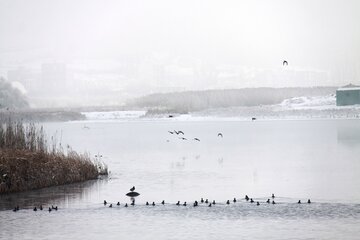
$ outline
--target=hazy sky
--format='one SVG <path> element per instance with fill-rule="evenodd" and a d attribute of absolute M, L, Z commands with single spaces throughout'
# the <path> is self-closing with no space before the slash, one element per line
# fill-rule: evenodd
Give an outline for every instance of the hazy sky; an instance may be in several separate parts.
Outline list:
<path fill-rule="evenodd" d="M 52 0 L 0 0 L 0 54 L 18 52 L 40 51 L 55 59 L 70 59 L 78 57 L 93 58 L 115 58 L 125 54 L 141 56 L 154 53 L 195 58 L 216 64 L 236 64 L 259 68 L 269 68 L 281 65 L 283 59 L 287 59 L 292 66 L 325 70 L 331 70 L 335 67 L 349 64 L 360 68 L 360 0 L 232 0 L 211 1 L 181 0 Z M 7 60 L 0 56 L 3 63 Z"/>

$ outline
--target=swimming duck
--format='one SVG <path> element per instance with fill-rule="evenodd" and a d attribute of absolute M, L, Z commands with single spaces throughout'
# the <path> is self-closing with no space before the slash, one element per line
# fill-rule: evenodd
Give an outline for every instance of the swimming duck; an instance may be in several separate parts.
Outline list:
<path fill-rule="evenodd" d="M 108 204 L 107 203 L 106 199 L 105 201 L 104 199 L 104 205 Z"/>
<path fill-rule="evenodd" d="M 153 201 L 152 206 L 155 206 L 155 202 L 154 203 Z"/>
<path fill-rule="evenodd" d="M 183 206 L 186 206 L 187 204 L 187 202 L 184 202 Z"/>
<path fill-rule="evenodd" d="M 274 200 L 273 199 L 272 204 L 276 204 Z"/>
<path fill-rule="evenodd" d="M 112 204 L 111 205 L 110 203 L 109 208 L 112 208 Z"/>
<path fill-rule="evenodd" d="M 208 203 L 208 199 L 207 200 L 206 198 L 205 203 Z"/>
<path fill-rule="evenodd" d="M 311 202 L 309 198 L 307 202 L 309 205 Z"/>
<path fill-rule="evenodd" d="M 164 199 L 161 203 L 163 206 L 165 203 Z"/>
<path fill-rule="evenodd" d="M 249 199 L 248 195 L 245 195 L 245 200 L 248 201 L 249 201 Z"/>
<path fill-rule="evenodd" d="M 212 203 L 214 206 L 216 203 L 214 199 Z"/>
<path fill-rule="evenodd" d="M 202 197 L 200 201 L 202 203 L 204 203 L 204 201 Z"/>
<path fill-rule="evenodd" d="M 128 207 L 128 204 L 126 202 L 125 207 Z"/>
<path fill-rule="evenodd" d="M 178 207 L 180 205 L 180 201 L 179 200 L 176 204 Z"/>
<path fill-rule="evenodd" d="M 234 203 L 237 202 L 236 198 L 234 198 L 233 201 Z"/>
<path fill-rule="evenodd" d="M 298 200 L 298 204 L 301 204 L 301 200 Z"/>
<path fill-rule="evenodd" d="M 257 200 L 257 206 L 261 205 L 260 204 Z"/>
<path fill-rule="evenodd" d="M 250 202 L 253 203 L 254 203 L 254 201 L 251 197 Z"/>
<path fill-rule="evenodd" d="M 270 203 L 270 199 L 269 199 L 265 202 Z"/>
<path fill-rule="evenodd" d="M 231 201 L 227 200 L 226 204 L 230 204 L 230 202 Z"/>
<path fill-rule="evenodd" d="M 272 198 L 275 198 L 275 196 L 276 195 L 272 194 Z"/>
<path fill-rule="evenodd" d="M 120 206 L 120 202 L 117 202 L 117 206 Z"/>

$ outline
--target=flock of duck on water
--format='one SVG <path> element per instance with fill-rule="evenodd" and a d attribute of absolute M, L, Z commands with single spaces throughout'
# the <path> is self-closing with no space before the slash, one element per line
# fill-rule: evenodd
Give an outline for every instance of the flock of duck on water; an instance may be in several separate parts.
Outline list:
<path fill-rule="evenodd" d="M 198 202 L 196 199 L 192 205 L 195 207 L 199 206 L 199 202 L 202 204 L 206 204 L 209 208 L 217 204 L 215 200 L 211 201 L 210 200 L 201 198 L 202 199 Z M 126 195 L 131 197 L 131 201 L 132 200 L 130 204 L 131 206 L 135 206 L 135 197 L 140 195 L 139 193 L 135 192 L 135 186 L 133 186 L 130 190 L 130 192 L 126 194 Z M 270 204 L 276 204 L 275 200 L 275 196 L 273 193 L 271 197 L 272 199 L 271 201 L 269 197 L 265 203 Z M 254 198 L 249 198 L 246 194 L 245 197 L 246 202 L 255 203 L 253 199 Z M 188 205 L 186 201 L 182 203 L 179 201 L 177 201 L 176 206 L 180 206 L 180 205 L 184 206 L 188 206 Z M 146 206 L 154 206 L 157 204 L 154 202 L 150 203 L 146 202 Z M 238 201 L 236 198 L 233 198 L 232 202 L 235 203 Z M 105 199 L 104 201 L 104 205 L 105 207 L 108 203 Z M 165 205 L 165 200 L 162 200 L 161 205 Z M 261 202 L 257 201 L 256 201 L 256 205 L 259 206 Z M 310 205 L 311 201 L 309 198 L 307 201 L 308 205 L 309 203 Z M 110 209 L 111 207 L 112 209 L 113 205 L 111 202 L 109 205 Z M 227 200 L 226 203 L 228 205 L 230 204 L 230 200 Z M 297 204 L 301 204 L 301 200 L 298 200 Z M 117 202 L 116 206 L 120 206 L 120 202 Z M 128 203 L 125 203 L 124 207 L 128 207 Z"/>

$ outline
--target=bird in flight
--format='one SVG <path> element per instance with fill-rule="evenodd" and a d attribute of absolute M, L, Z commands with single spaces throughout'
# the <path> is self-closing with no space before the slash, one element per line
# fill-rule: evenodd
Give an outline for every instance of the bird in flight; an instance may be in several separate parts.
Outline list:
<path fill-rule="evenodd" d="M 283 62 L 283 66 L 287 66 L 288 64 L 288 63 L 285 59 Z"/>
<path fill-rule="evenodd" d="M 132 193 L 135 189 L 135 186 L 133 186 L 130 190 Z"/>
<path fill-rule="evenodd" d="M 196 141 L 200 141 L 200 139 L 196 138 L 193 139 Z"/>
<path fill-rule="evenodd" d="M 223 137 L 222 133 L 218 133 L 217 137 L 218 136 L 219 137 Z"/>

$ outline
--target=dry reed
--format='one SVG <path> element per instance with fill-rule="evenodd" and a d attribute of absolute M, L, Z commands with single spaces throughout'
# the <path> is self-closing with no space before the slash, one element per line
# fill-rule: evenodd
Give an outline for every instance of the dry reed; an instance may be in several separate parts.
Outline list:
<path fill-rule="evenodd" d="M 35 124 L 28 124 L 26 125 L 21 122 L 13 122 L 9 121 L 0 123 L 0 193 L 16 192 L 83 181 L 97 178 L 101 174 L 107 174 L 107 167 L 98 161 L 92 161 L 88 154 L 80 154 L 74 151 L 68 146 L 66 153 L 61 149 L 58 149 L 55 144 L 49 147 L 42 127 L 37 128 Z"/>

